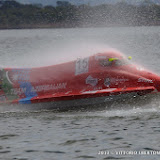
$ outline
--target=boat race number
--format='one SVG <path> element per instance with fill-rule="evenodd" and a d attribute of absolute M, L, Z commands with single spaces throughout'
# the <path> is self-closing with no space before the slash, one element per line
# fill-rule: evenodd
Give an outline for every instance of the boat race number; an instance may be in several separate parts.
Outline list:
<path fill-rule="evenodd" d="M 76 64 L 75 76 L 76 75 L 78 75 L 83 73 L 87 73 L 88 71 L 88 58 L 80 59 L 81 58 L 77 59 Z"/>

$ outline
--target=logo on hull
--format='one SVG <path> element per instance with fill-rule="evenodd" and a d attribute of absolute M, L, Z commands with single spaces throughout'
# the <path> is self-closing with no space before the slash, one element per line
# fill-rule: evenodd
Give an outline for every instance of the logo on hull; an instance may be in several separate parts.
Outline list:
<path fill-rule="evenodd" d="M 95 86 L 98 84 L 98 79 L 96 78 L 91 77 L 93 76 L 88 76 L 86 79 L 86 84 L 89 84 L 94 87 Z"/>
<path fill-rule="evenodd" d="M 153 83 L 153 81 L 149 79 L 143 78 L 139 78 L 138 81 L 139 82 L 152 83 Z"/>
<path fill-rule="evenodd" d="M 106 78 L 104 81 L 104 85 L 107 87 L 111 86 L 110 85 L 110 78 Z"/>

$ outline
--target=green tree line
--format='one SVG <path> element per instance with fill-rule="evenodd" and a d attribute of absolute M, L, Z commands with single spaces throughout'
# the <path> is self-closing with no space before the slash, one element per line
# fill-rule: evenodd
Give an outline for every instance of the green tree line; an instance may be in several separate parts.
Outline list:
<path fill-rule="evenodd" d="M 153 25 L 160 25 L 160 6 L 153 4 L 146 4 L 138 6 L 130 5 L 123 2 L 112 5 L 110 4 L 105 4 L 97 6 L 83 5 L 78 6 L 72 5 L 68 2 L 62 4 L 60 0 L 56 3 L 59 4 L 55 7 L 51 6 L 46 6 L 44 7 L 40 5 L 27 5 L 21 4 L 15 1 L 0 1 L 0 29 L 17 28 L 48 28 L 71 27 L 95 27 L 118 26 L 130 26 Z"/>

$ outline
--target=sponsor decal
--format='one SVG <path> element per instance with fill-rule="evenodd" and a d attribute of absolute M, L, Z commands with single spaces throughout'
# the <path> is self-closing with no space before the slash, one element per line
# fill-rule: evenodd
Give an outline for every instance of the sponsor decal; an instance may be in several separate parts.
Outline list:
<path fill-rule="evenodd" d="M 130 80 L 123 78 L 111 78 L 111 83 L 117 83 L 118 82 L 122 83 Z"/>
<path fill-rule="evenodd" d="M 89 84 L 94 87 L 95 86 L 98 84 L 98 79 L 97 78 L 93 78 L 90 74 L 86 79 L 86 84 Z"/>
<path fill-rule="evenodd" d="M 0 98 L 1 103 L 2 102 L 7 100 L 6 99 L 5 95 L 1 95 Z"/>
<path fill-rule="evenodd" d="M 104 85 L 107 87 L 109 87 L 111 82 L 110 79 L 111 78 L 106 78 L 104 81 Z"/>
<path fill-rule="evenodd" d="M 20 95 L 25 93 L 27 89 L 28 88 L 12 88 L 11 90 L 11 94 L 13 94 Z"/>
<path fill-rule="evenodd" d="M 13 84 L 9 77 L 8 72 L 7 70 L 6 75 L 6 77 L 9 83 L 12 84 Z"/>
<path fill-rule="evenodd" d="M 59 83 L 55 84 L 51 84 L 45 85 L 41 85 L 33 87 L 32 86 L 32 91 L 40 92 L 43 91 L 56 90 L 61 89 L 65 89 L 67 85 L 67 83 Z"/>
<path fill-rule="evenodd" d="M 138 82 L 140 82 L 153 83 L 153 81 L 149 79 L 141 78 L 140 79 L 139 77 Z"/>
<path fill-rule="evenodd" d="M 29 96 L 33 95 L 33 93 L 44 91 L 56 90 L 61 89 L 65 89 L 67 84 L 68 83 L 59 83 L 57 84 L 51 84 L 45 85 L 33 86 L 25 85 L 24 87 L 24 85 L 20 88 L 15 88 L 11 89 L 11 93 L 14 94 L 20 95 L 24 93 L 26 94 L 26 97 Z"/>
<path fill-rule="evenodd" d="M 104 81 L 104 85 L 107 87 L 109 87 L 111 83 L 114 84 L 123 83 L 129 81 L 129 79 L 121 78 L 106 78 Z"/>
<path fill-rule="evenodd" d="M 18 81 L 19 82 L 24 82 L 29 81 L 30 77 L 30 69 L 18 69 L 20 70 L 16 69 L 18 70 L 14 69 L 12 70 L 12 74 L 13 72 L 12 76 L 9 77 L 8 75 L 8 81 L 12 83 L 10 84 L 12 84 Z M 8 74 L 7 72 L 6 75 Z"/>
<path fill-rule="evenodd" d="M 18 96 L 13 94 L 11 96 L 11 90 L 13 87 L 11 82 L 9 78 L 9 73 L 11 73 L 11 71 L 6 71 L 5 69 L 1 69 L 0 72 L 0 79 L 1 83 L 0 81 L 1 87 L 1 88 L 3 91 L 6 99 L 9 100 L 13 100 L 18 98 Z M 2 98 L 3 100 L 5 99 L 3 98 Z"/>
<path fill-rule="evenodd" d="M 30 104 L 31 103 L 30 99 L 38 95 L 37 94 L 36 92 L 31 92 L 32 86 L 33 85 L 29 82 L 30 76 L 30 71 L 32 70 L 28 69 L 12 69 L 11 71 L 7 71 L 6 74 L 7 81 L 9 82 L 12 87 L 11 89 L 10 87 L 10 96 L 14 97 L 13 96 L 13 95 L 18 96 L 22 95 L 23 94 L 24 94 L 26 98 L 21 99 L 20 98 L 19 103 L 23 104 L 28 103 Z M 20 88 L 13 88 L 12 84 L 17 83 L 19 84 Z"/>
<path fill-rule="evenodd" d="M 67 83 L 50 84 L 46 85 L 32 86 L 33 85 L 29 82 L 30 76 L 30 70 L 28 69 L 17 69 L 9 70 L 1 69 L 0 72 L 0 83 L 2 90 L 3 90 L 6 97 L 0 97 L 0 101 L 5 100 L 5 98 L 8 100 L 14 100 L 19 98 L 23 95 L 24 98 L 19 100 L 19 103 L 31 103 L 30 99 L 36 96 L 37 96 L 37 92 L 43 91 L 56 90 L 64 88 L 66 88 Z M 18 83 L 20 87 L 16 88 L 12 88 L 14 83 Z"/>
<path fill-rule="evenodd" d="M 82 73 L 87 73 L 88 71 L 88 65 L 89 61 L 88 63 L 89 59 L 90 58 L 86 58 L 80 59 L 81 58 L 77 59 L 75 69 L 75 75 L 84 74 Z"/>
<path fill-rule="evenodd" d="M 32 91 L 33 86 L 31 86 L 33 85 L 29 82 L 20 81 L 19 84 L 20 84 L 20 88 L 19 88 L 22 92 L 23 93 L 24 93 L 26 97 L 30 97 L 30 99 L 33 97 L 37 96 L 37 95 L 36 91 Z M 29 101 L 29 98 L 28 99 Z"/>

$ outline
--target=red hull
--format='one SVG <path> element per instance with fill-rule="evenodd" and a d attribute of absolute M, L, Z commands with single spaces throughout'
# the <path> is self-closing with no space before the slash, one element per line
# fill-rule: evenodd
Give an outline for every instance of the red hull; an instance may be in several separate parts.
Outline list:
<path fill-rule="evenodd" d="M 44 102 L 59 101 L 81 99 L 98 97 L 102 97 L 114 95 L 118 95 L 135 92 L 140 95 L 155 92 L 155 90 L 159 91 L 159 82 L 160 78 L 155 74 L 137 67 L 135 65 L 128 63 L 127 59 L 119 52 L 110 50 L 105 53 L 100 53 L 92 56 L 61 64 L 51 66 L 36 68 L 7 68 L 1 69 L 0 76 L 1 80 L 0 101 L 2 103 L 17 103 L 26 104 Z"/>

